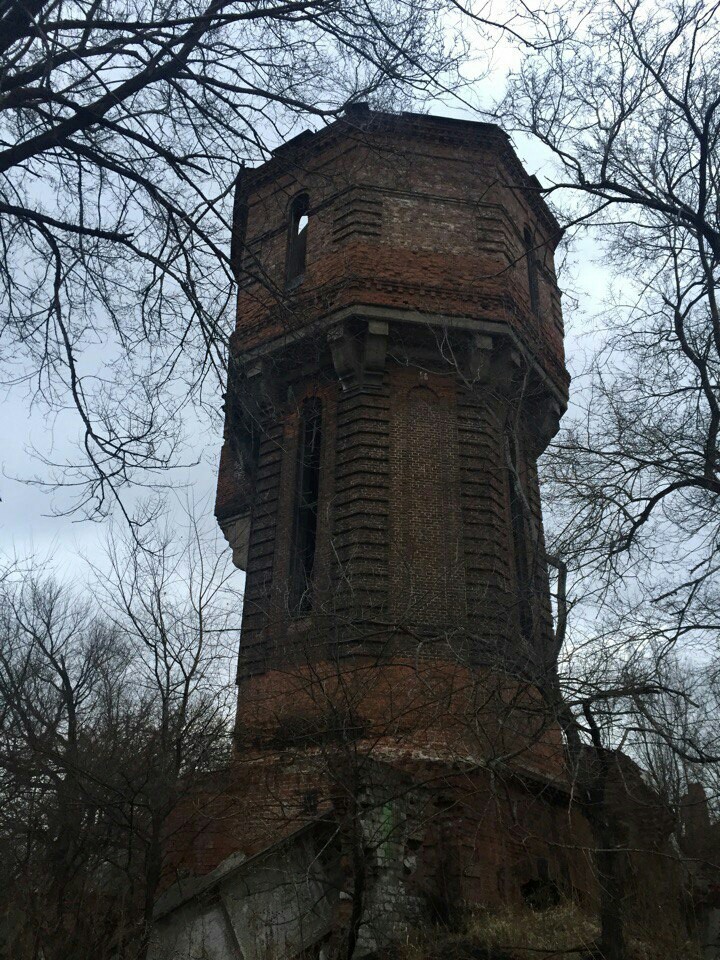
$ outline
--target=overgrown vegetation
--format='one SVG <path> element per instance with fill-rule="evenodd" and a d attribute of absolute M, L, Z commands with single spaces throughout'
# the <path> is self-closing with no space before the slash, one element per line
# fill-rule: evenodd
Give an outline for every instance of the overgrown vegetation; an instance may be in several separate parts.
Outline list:
<path fill-rule="evenodd" d="M 6 569 L 0 588 L 0 956 L 60 960 L 139 958 L 145 954 L 155 899 L 165 878 L 170 819 L 199 776 L 228 760 L 233 700 L 227 652 L 237 634 L 239 605 L 228 581 L 229 561 L 215 554 L 192 523 L 184 539 L 146 528 L 142 548 L 133 538 L 115 537 L 109 544 L 109 567 L 84 591 L 59 582 L 49 572 L 24 566 Z"/>
<path fill-rule="evenodd" d="M 573 902 L 566 901 L 544 911 L 536 911 L 528 907 L 508 907 L 496 910 L 478 909 L 465 911 L 454 928 L 426 927 L 414 933 L 398 951 L 399 960 L 515 960 L 536 960 L 539 956 L 551 960 L 595 960 L 602 956 L 598 951 L 600 929 L 599 922 Z M 667 960 L 670 956 L 686 960 L 702 960 L 698 944 L 680 936 L 654 943 L 629 935 L 627 960 Z"/>

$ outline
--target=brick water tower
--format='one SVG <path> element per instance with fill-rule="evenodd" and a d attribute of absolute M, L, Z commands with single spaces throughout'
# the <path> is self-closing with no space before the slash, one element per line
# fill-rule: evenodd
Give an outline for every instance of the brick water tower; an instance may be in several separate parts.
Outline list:
<path fill-rule="evenodd" d="M 239 287 L 216 513 L 239 567 L 248 571 L 238 675 L 241 687 L 301 659 L 386 654 L 486 664 L 532 679 L 545 669 L 551 626 L 536 463 L 556 429 L 568 398 L 560 298 L 552 260 L 560 228 L 540 195 L 538 182 L 523 170 L 505 134 L 498 126 L 422 115 L 377 113 L 361 106 L 319 133 L 305 132 L 276 151 L 270 161 L 241 175 L 236 199 L 233 255 Z"/>
<path fill-rule="evenodd" d="M 561 309 L 553 262 L 559 227 L 501 129 L 493 125 L 421 115 L 380 113 L 359 106 L 320 132 L 301 134 L 238 179 L 232 253 L 239 289 L 216 512 L 238 566 L 247 572 L 238 669 L 237 755 L 242 771 L 235 843 L 252 856 L 311 821 L 362 810 L 364 915 L 355 917 L 357 939 L 371 949 L 429 903 L 441 914 L 453 903 L 511 898 L 534 883 L 569 884 L 573 870 L 560 839 L 568 817 L 559 731 L 547 718 L 538 689 L 556 664 L 536 462 L 556 430 L 567 401 Z M 348 856 L 337 854 L 341 879 L 330 885 L 358 912 Z M 507 771 L 501 801 L 493 784 L 499 770 Z"/>
<path fill-rule="evenodd" d="M 392 957 L 393 946 L 414 937 L 421 956 L 436 921 L 478 934 L 466 944 L 473 957 L 482 952 L 484 917 L 513 910 L 519 936 L 535 912 L 564 901 L 597 915 L 600 898 L 595 814 L 565 758 L 551 693 L 556 663 L 537 474 L 537 459 L 556 430 L 568 396 L 560 302 L 552 261 L 559 227 L 498 126 L 435 117 L 378 113 L 359 107 L 319 133 L 300 135 L 238 181 L 232 250 L 239 288 L 237 325 L 232 341 L 216 516 L 247 578 L 238 666 L 238 703 L 234 753 L 225 766 L 202 779 L 175 811 L 149 960 L 330 960 Z M 601 811 L 621 826 L 627 915 L 655 932 L 670 920 L 680 929 L 681 887 L 668 837 L 673 820 L 631 760 L 611 750 L 613 769 Z"/>

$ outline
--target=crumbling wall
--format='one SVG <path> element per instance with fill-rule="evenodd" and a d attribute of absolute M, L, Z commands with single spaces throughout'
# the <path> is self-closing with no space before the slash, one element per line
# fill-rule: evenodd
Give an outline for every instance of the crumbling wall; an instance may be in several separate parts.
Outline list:
<path fill-rule="evenodd" d="M 334 906 L 338 893 L 338 882 L 333 873 L 335 865 L 328 843 L 328 831 L 321 825 L 311 824 L 251 858 L 234 855 L 205 877 L 177 884 L 165 893 L 157 904 L 155 926 L 148 960 L 274 960 L 297 955 L 301 950 L 326 938 L 331 932 Z"/>

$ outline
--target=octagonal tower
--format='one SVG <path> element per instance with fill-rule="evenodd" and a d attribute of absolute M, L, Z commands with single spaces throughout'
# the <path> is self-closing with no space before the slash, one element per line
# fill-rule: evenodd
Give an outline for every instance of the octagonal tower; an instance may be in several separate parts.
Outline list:
<path fill-rule="evenodd" d="M 553 703 L 541 695 L 555 656 L 536 463 L 558 425 L 567 397 L 560 301 L 552 260 L 559 227 L 498 126 L 358 108 L 320 132 L 300 135 L 238 181 L 232 252 L 239 286 L 237 324 L 232 343 L 216 515 L 247 578 L 238 669 L 237 747 L 226 769 L 215 771 L 179 811 L 173 885 L 157 912 L 163 960 L 210 949 L 214 957 L 376 957 L 427 919 L 447 921 L 466 907 L 554 903 L 563 896 L 586 905 L 597 904 L 591 824 L 577 808 Z M 636 822 L 624 847 L 660 852 L 653 878 L 671 862 L 649 791 L 621 765 L 623 823 Z"/>
<path fill-rule="evenodd" d="M 247 580 L 238 675 L 240 682 L 300 659 L 382 652 L 494 665 L 530 678 L 543 668 L 551 626 L 536 464 L 565 409 L 568 383 L 563 354 L 563 325 L 552 255 L 560 232 L 533 179 L 521 166 L 504 131 L 493 125 L 420 115 L 379 113 L 360 107 L 318 133 L 305 132 L 276 151 L 270 161 L 238 178 L 233 253 L 239 288 L 216 514 Z"/>

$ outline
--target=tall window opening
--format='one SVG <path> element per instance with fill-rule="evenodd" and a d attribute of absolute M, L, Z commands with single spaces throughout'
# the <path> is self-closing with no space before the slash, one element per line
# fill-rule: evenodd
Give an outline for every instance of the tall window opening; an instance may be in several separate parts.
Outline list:
<path fill-rule="evenodd" d="M 524 230 L 524 236 L 525 256 L 527 268 L 530 303 L 532 312 L 538 314 L 539 308 L 538 268 L 534 241 L 530 230 L 526 227 Z"/>
<path fill-rule="evenodd" d="M 312 580 L 316 550 L 321 454 L 321 405 L 319 400 L 313 398 L 304 403 L 300 417 L 298 443 L 296 504 L 294 521 L 291 584 L 291 605 L 297 613 L 308 612 L 312 606 Z"/>
<path fill-rule="evenodd" d="M 521 632 L 526 640 L 530 640 L 533 633 L 530 578 L 527 534 L 528 530 L 526 519 L 526 502 L 523 491 L 518 466 L 518 454 L 517 443 L 514 433 L 508 429 L 506 433 L 507 465 L 511 530 L 515 570 L 516 591 Z"/>
<path fill-rule="evenodd" d="M 286 286 L 297 285 L 304 277 L 306 262 L 307 235 L 309 222 L 309 194 L 302 193 L 293 200 L 290 206 L 289 230 L 286 263 Z"/>

